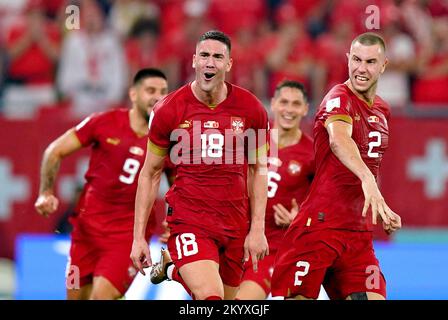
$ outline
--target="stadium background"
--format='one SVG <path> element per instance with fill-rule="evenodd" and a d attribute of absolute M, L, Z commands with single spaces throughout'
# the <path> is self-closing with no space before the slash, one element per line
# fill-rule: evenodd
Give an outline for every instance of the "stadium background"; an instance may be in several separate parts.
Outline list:
<path fill-rule="evenodd" d="M 63 299 L 65 269 L 69 227 L 66 223 L 87 165 L 88 151 L 79 152 L 63 161 L 55 189 L 62 202 L 57 213 L 48 219 L 38 216 L 32 207 L 38 192 L 39 167 L 43 151 L 49 142 L 90 113 L 128 104 L 126 90 L 135 71 L 142 67 L 159 67 L 168 74 L 171 91 L 193 78 L 191 59 L 197 37 L 208 29 L 217 28 L 232 36 L 234 66 L 228 80 L 251 90 L 261 99 L 269 111 L 269 100 L 276 82 L 286 77 L 304 82 L 310 94 L 311 111 L 304 124 L 305 131 L 310 132 L 315 108 L 329 87 L 347 78 L 345 53 L 354 34 L 372 29 L 383 35 L 387 41 L 390 63 L 379 84 L 379 94 L 391 104 L 392 111 L 390 147 L 384 158 L 380 180 L 384 196 L 392 208 L 402 216 L 404 228 L 390 239 L 377 229 L 375 247 L 389 286 L 389 299 L 448 299 L 448 279 L 445 268 L 448 263 L 448 151 L 448 2 L 443 0 L 319 0 L 313 1 L 291 0 L 74 0 L 0 0 L 0 299 Z M 172 282 L 153 288 L 146 279 L 138 279 L 126 297 L 130 299 L 184 299 L 183 291 Z M 157 204 L 158 218 L 164 215 L 163 192 Z M 153 239 L 153 258 L 158 259 L 158 242 Z"/>

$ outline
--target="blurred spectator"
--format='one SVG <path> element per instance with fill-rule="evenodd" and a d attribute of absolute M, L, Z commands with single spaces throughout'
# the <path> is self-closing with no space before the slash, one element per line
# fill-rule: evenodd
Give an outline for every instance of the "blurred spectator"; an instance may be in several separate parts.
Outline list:
<path fill-rule="evenodd" d="M 414 102 L 421 103 L 443 104 L 448 108 L 448 51 L 448 19 L 442 17 L 434 20 L 433 33 L 433 55 L 427 60 L 426 64 L 421 68 L 413 87 Z"/>
<path fill-rule="evenodd" d="M 234 61 L 229 77 L 228 81 L 240 86 L 251 91 L 260 99 L 264 100 L 268 98 L 266 95 L 267 81 L 264 69 L 264 64 L 262 52 L 264 48 L 259 48 L 259 44 L 256 37 L 254 25 L 250 24 L 245 25 L 241 24 L 239 29 L 236 33 L 232 42 L 232 51 L 231 55 Z"/>
<path fill-rule="evenodd" d="M 378 84 L 377 93 L 393 107 L 405 107 L 410 100 L 410 76 L 415 70 L 416 57 L 415 53 L 416 49 L 412 38 L 407 34 L 401 31 L 399 21 L 395 19 L 382 24 L 385 25 L 382 34 L 386 42 L 386 55 L 389 61 L 385 71 Z"/>
<path fill-rule="evenodd" d="M 72 101 L 72 114 L 76 117 L 83 117 L 91 113 L 106 110 L 112 105 L 121 104 L 126 84 L 127 75 L 125 59 L 121 44 L 117 36 L 105 28 L 103 12 L 95 0 L 83 0 L 80 7 L 81 17 L 81 29 L 69 32 L 64 40 L 57 83 L 61 92 Z"/>
<path fill-rule="evenodd" d="M 11 27 L 7 35 L 6 42 L 7 57 L 6 82 L 7 86 L 4 93 L 5 115 L 12 117 L 19 117 L 32 115 L 35 108 L 40 105 L 54 102 L 56 98 L 53 86 L 55 69 L 59 57 L 60 43 L 60 35 L 58 29 L 52 22 L 47 19 L 40 0 L 29 0 L 25 8 L 25 16 L 18 20 Z"/>
<path fill-rule="evenodd" d="M 119 36 L 123 38 L 130 34 L 134 25 L 141 19 L 149 19 L 153 20 L 158 19 L 160 14 L 158 6 L 149 0 L 116 0 L 113 5 L 112 9 L 111 9 L 109 18 L 111 27 Z"/>
<path fill-rule="evenodd" d="M 210 0 L 210 3 L 208 11 L 208 18 L 215 23 L 216 28 L 226 33 L 230 36 L 234 36 L 238 30 L 239 30 L 245 25 L 250 24 L 255 27 L 258 22 L 267 18 L 267 4 L 265 0 Z"/>
<path fill-rule="evenodd" d="M 353 22 L 348 19 L 339 22 L 331 26 L 329 32 L 322 34 L 317 38 L 315 46 L 314 55 L 316 62 L 312 77 L 312 91 L 313 101 L 318 105 L 326 93 L 335 85 L 343 82 L 348 79 L 348 63 L 346 55 L 348 49 L 354 36 Z"/>
<path fill-rule="evenodd" d="M 292 6 L 287 4 L 282 6 L 278 12 L 277 18 L 279 22 L 279 28 L 277 32 L 269 36 L 264 41 L 262 47 L 265 52 L 265 63 L 270 74 L 269 83 L 269 96 L 273 95 L 275 89 L 275 85 L 286 78 L 292 80 L 304 83 L 309 92 L 309 78 L 313 65 L 313 45 L 304 28 L 303 21 L 298 19 L 295 10 Z"/>
<path fill-rule="evenodd" d="M 194 70 L 192 67 L 192 52 L 194 52 L 196 44 L 200 36 L 207 31 L 215 27 L 209 24 L 209 21 L 206 16 L 208 1 L 194 0 L 167 0 L 162 7 L 164 16 L 162 23 L 162 28 L 161 41 L 166 43 L 171 53 L 176 60 L 176 66 L 178 66 L 177 73 L 172 72 L 171 70 L 167 72 L 170 83 L 175 87 L 182 85 L 189 81 L 192 81 L 194 77 Z M 178 76 L 176 80 L 174 76 Z M 167 11 L 167 16 L 164 15 Z"/>

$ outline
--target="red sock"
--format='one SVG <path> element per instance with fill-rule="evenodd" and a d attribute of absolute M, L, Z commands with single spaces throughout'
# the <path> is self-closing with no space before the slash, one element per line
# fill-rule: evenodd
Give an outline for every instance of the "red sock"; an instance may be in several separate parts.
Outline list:
<path fill-rule="evenodd" d="M 210 297 L 207 297 L 203 300 L 224 300 L 219 296 L 208 296 Z"/>
<path fill-rule="evenodd" d="M 188 294 L 194 298 L 191 291 L 186 284 L 180 274 L 177 267 L 175 266 L 174 266 L 172 274 L 172 280 L 179 282 L 184 288 L 187 292 Z"/>

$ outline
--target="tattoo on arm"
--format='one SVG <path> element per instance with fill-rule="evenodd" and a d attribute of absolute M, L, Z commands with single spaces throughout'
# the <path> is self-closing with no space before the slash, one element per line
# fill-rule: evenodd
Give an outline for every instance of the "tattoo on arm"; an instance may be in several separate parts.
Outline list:
<path fill-rule="evenodd" d="M 42 162 L 41 171 L 41 180 L 39 192 L 42 193 L 46 191 L 53 191 L 54 186 L 57 175 L 60 165 L 61 160 L 56 157 L 51 157 L 51 155 L 44 155 L 44 158 Z"/>

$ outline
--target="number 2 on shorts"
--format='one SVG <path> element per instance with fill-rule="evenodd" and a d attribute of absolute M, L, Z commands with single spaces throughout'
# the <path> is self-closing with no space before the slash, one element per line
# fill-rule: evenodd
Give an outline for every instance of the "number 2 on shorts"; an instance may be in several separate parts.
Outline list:
<path fill-rule="evenodd" d="M 309 269 L 310 265 L 309 262 L 305 261 L 298 261 L 295 265 L 299 268 L 304 268 L 303 270 L 299 270 L 295 272 L 295 279 L 294 284 L 295 286 L 299 286 L 302 284 L 302 280 L 299 279 L 299 277 L 302 277 L 308 274 Z"/>
<path fill-rule="evenodd" d="M 178 255 L 178 259 L 182 259 L 182 255 L 185 256 L 190 256 L 195 254 L 198 253 L 198 246 L 197 244 L 195 235 L 192 233 L 185 233 L 178 235 L 175 240 L 176 242 L 176 247 Z"/>

